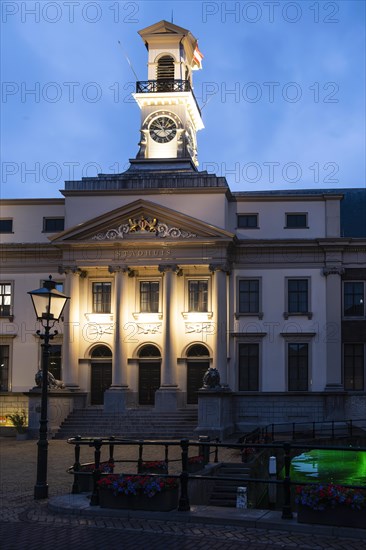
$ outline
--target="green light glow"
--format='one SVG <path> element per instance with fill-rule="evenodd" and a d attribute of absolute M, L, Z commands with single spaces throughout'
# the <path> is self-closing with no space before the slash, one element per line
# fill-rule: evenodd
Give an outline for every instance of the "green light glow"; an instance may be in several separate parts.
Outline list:
<path fill-rule="evenodd" d="M 315 481 L 341 483 L 353 485 L 359 485 L 366 484 L 366 452 L 362 451 L 317 450 L 312 450 L 293 458 L 291 464 L 291 470 L 290 474 L 293 481 Z"/>

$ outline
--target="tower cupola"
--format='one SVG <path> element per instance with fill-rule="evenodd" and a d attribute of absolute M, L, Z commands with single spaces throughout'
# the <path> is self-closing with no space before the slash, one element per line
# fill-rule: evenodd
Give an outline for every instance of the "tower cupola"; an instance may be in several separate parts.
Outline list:
<path fill-rule="evenodd" d="M 147 80 L 137 82 L 134 97 L 141 110 L 141 137 L 137 159 L 189 160 L 194 166 L 198 166 L 196 132 L 204 127 L 202 122 L 201 113 L 193 91 L 192 71 L 201 67 L 202 54 L 199 52 L 196 38 L 186 29 L 165 21 L 161 21 L 138 32 L 144 42 L 148 52 L 148 63 Z"/>

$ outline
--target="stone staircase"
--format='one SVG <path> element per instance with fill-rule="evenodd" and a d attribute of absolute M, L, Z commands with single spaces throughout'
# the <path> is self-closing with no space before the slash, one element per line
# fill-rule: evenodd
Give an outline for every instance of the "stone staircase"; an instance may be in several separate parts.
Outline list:
<path fill-rule="evenodd" d="M 66 418 L 54 436 L 55 439 L 64 439 L 80 435 L 84 437 L 106 437 L 113 436 L 131 439 L 180 439 L 185 438 L 198 439 L 194 432 L 197 425 L 197 411 L 184 409 L 171 413 L 159 413 L 149 409 L 137 409 L 129 410 L 124 413 L 106 413 L 100 408 L 90 407 L 85 409 L 75 410 Z"/>
<path fill-rule="evenodd" d="M 222 463 L 219 470 L 214 474 L 222 479 L 216 481 L 211 494 L 209 504 L 213 506 L 235 507 L 236 505 L 237 487 L 247 487 L 245 480 L 250 477 L 251 469 L 246 464 L 236 463 Z M 230 477 L 240 478 L 243 480 L 237 481 L 231 481 L 226 478 Z"/>

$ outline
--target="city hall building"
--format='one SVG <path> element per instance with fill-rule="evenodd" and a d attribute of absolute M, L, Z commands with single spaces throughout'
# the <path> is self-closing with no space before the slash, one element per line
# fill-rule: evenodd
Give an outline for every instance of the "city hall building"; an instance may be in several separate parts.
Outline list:
<path fill-rule="evenodd" d="M 201 56 L 192 33 L 174 24 L 163 21 L 139 31 L 148 53 L 147 81 L 138 81 L 134 97 L 141 111 L 140 147 L 127 172 L 66 181 L 61 199 L 3 199 L 1 209 L 2 266 L 0 287 L 1 423 L 6 425 L 5 413 L 28 404 L 29 392 L 41 363 L 41 344 L 28 291 L 38 287 L 49 274 L 70 299 L 52 345 L 49 371 L 66 385 L 64 390 L 53 390 L 64 403 L 56 417 L 59 424 L 73 408 L 98 406 L 115 413 L 143 407 L 164 413 L 199 407 L 198 428 L 203 432 L 225 434 L 247 427 L 276 422 L 295 422 L 366 417 L 365 370 L 366 319 L 365 314 L 366 254 L 365 189 L 231 192 L 226 179 L 198 169 L 196 133 L 204 127 L 193 89 L 193 69 L 200 67 Z M 210 366 L 219 369 L 221 388 L 200 391 L 203 375 Z"/>

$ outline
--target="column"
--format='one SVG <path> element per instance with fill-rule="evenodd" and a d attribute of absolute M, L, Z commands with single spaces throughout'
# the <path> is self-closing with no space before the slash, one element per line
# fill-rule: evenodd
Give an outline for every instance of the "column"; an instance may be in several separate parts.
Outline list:
<path fill-rule="evenodd" d="M 79 293 L 80 277 L 85 277 L 85 272 L 75 266 L 71 267 L 64 267 L 60 266 L 59 273 L 66 273 L 65 286 L 65 294 L 70 297 L 64 313 L 64 327 L 63 350 L 63 373 L 62 377 L 66 387 L 71 390 L 79 389 L 79 342 L 80 330 L 79 307 Z"/>
<path fill-rule="evenodd" d="M 179 409 L 179 392 L 176 381 L 176 338 L 174 328 L 174 320 L 176 296 L 176 274 L 179 270 L 176 265 L 159 265 L 159 272 L 163 273 L 162 295 L 163 313 L 163 320 L 162 324 L 163 336 L 163 347 L 161 371 L 161 385 L 155 396 L 155 410 L 162 412 L 165 411 L 173 411 Z"/>
<path fill-rule="evenodd" d="M 216 321 L 215 334 L 213 345 L 213 367 L 219 371 L 220 377 L 220 382 L 223 387 L 227 387 L 227 326 L 227 277 L 230 268 L 225 264 L 213 264 L 209 266 L 210 271 L 214 274 L 213 281 L 212 304 L 212 308 L 214 312 L 214 317 Z"/>
<path fill-rule="evenodd" d="M 104 394 L 104 410 L 107 412 L 122 412 L 126 409 L 129 399 L 129 390 L 127 380 L 127 350 L 126 345 L 123 340 L 123 328 L 127 318 L 127 278 L 128 268 L 125 266 L 109 266 L 108 271 L 115 274 L 114 283 L 114 335 L 112 365 L 112 385 Z"/>
<path fill-rule="evenodd" d="M 326 391 L 343 391 L 342 378 L 342 347 L 341 330 L 342 308 L 342 295 L 341 276 L 344 272 L 343 268 L 336 266 L 334 267 L 327 267 L 323 269 L 323 274 L 326 278 L 326 353 L 327 357 L 326 378 Z"/>

